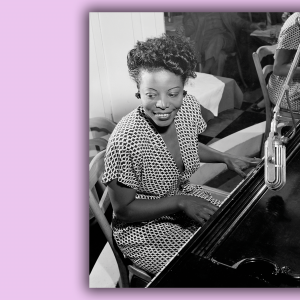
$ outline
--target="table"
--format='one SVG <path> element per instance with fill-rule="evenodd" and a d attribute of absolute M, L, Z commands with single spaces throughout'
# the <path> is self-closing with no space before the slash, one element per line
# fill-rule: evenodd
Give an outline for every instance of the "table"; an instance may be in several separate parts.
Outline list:
<path fill-rule="evenodd" d="M 222 81 L 225 85 L 221 100 L 220 102 L 218 111 L 219 113 L 226 110 L 236 108 L 238 109 L 241 108 L 243 100 L 243 94 L 241 90 L 234 79 L 217 76 L 215 77 Z"/>
<path fill-rule="evenodd" d="M 282 25 L 280 24 L 275 24 L 277 25 L 272 25 L 268 27 L 264 30 L 256 30 L 251 33 L 250 36 L 253 37 L 257 38 L 265 44 L 269 45 L 276 44 Z M 274 37 L 271 37 L 271 31 L 274 35 Z"/>
<path fill-rule="evenodd" d="M 201 73 L 195 72 L 198 76 L 198 82 L 196 81 L 197 79 L 190 79 L 185 88 L 191 95 L 195 96 L 201 105 L 203 118 L 207 122 L 212 119 L 220 113 L 226 110 L 235 108 L 239 109 L 241 107 L 243 100 L 243 94 L 241 90 L 234 79 Z M 209 101 L 216 101 L 215 105 L 210 106 L 209 104 L 207 107 L 207 103 L 203 102 L 203 98 L 201 92 L 201 85 L 203 83 L 205 91 L 203 92 L 208 93 L 206 85 L 210 84 L 209 88 L 211 89 L 209 95 L 206 95 L 209 97 Z M 194 80 L 200 87 L 197 90 L 189 88 L 191 84 Z M 215 108 L 217 104 L 217 110 Z M 194 94 L 195 90 L 197 92 Z M 211 83 L 211 79 L 213 80 Z M 213 109 L 210 108 L 213 107 Z"/>

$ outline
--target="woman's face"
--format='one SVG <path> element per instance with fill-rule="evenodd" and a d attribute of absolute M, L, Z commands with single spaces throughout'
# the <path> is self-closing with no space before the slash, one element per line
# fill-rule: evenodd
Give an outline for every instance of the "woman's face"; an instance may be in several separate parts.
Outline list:
<path fill-rule="evenodd" d="M 173 121 L 177 112 L 182 105 L 183 97 L 183 85 L 182 80 L 180 76 L 170 72 L 166 70 L 159 70 L 150 72 L 143 70 L 145 71 L 141 71 L 140 79 L 140 91 L 142 104 L 146 113 L 153 121 L 157 126 L 161 127 L 165 127 L 170 125 Z"/>

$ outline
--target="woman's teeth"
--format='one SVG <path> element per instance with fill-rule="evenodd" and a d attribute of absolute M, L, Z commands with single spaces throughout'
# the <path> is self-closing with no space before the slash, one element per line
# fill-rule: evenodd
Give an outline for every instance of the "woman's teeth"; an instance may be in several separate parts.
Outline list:
<path fill-rule="evenodd" d="M 159 117 L 168 117 L 170 115 L 168 114 L 155 114 Z"/>

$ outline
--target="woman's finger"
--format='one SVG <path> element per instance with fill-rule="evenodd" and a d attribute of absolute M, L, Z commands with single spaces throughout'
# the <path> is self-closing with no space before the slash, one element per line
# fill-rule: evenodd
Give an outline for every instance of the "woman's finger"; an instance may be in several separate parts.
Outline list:
<path fill-rule="evenodd" d="M 237 173 L 243 178 L 245 178 L 247 175 L 239 168 L 235 168 L 236 173 Z"/>
<path fill-rule="evenodd" d="M 254 164 L 259 164 L 262 160 L 262 159 L 254 157 L 254 159 L 253 157 L 249 163 Z"/>
<path fill-rule="evenodd" d="M 200 217 L 198 217 L 197 220 L 201 225 L 204 225 L 206 221 L 204 219 Z"/>
<path fill-rule="evenodd" d="M 202 212 L 201 214 L 201 218 L 202 218 L 207 221 L 208 220 L 210 219 L 211 215 L 207 213 Z"/>
<path fill-rule="evenodd" d="M 211 209 L 205 207 L 204 209 L 206 213 L 210 214 L 208 215 L 213 215 L 215 212 L 215 210 L 211 210 Z"/>
<path fill-rule="evenodd" d="M 215 205 L 207 201 L 207 202 L 204 207 L 206 209 L 208 209 L 214 212 L 218 210 L 218 207 Z"/>
<path fill-rule="evenodd" d="M 242 157 L 238 159 L 242 161 L 243 161 L 250 164 L 250 163 L 253 164 L 257 164 L 261 162 L 262 160 L 262 159 L 254 157 L 254 158 L 245 157 Z"/>

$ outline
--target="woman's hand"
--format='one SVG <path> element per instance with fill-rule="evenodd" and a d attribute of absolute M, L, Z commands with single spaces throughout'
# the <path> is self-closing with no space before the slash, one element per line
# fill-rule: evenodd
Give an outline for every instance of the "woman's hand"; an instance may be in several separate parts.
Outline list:
<path fill-rule="evenodd" d="M 227 165 L 229 169 L 234 171 L 242 177 L 244 178 L 248 175 L 242 171 L 252 166 L 254 167 L 255 166 L 261 162 L 262 160 L 258 158 L 241 157 L 233 156 L 227 156 L 224 161 Z"/>
<path fill-rule="evenodd" d="M 218 151 L 199 142 L 198 147 L 198 151 L 199 157 L 201 162 L 210 163 L 223 163 L 227 164 L 228 168 L 236 172 L 241 176 L 244 178 L 247 175 L 241 170 L 243 170 L 250 167 L 251 166 L 255 166 L 262 161 L 260 160 L 262 159 L 245 157 L 240 157 Z"/>
<path fill-rule="evenodd" d="M 212 215 L 217 211 L 218 207 L 212 204 L 208 201 L 202 198 L 197 197 L 193 196 L 182 196 L 182 200 L 179 203 L 179 205 L 180 209 L 184 211 L 186 215 L 204 225 L 207 220 L 209 220 Z"/>
<path fill-rule="evenodd" d="M 259 22 L 257 23 L 253 23 L 250 25 L 250 29 L 253 30 L 265 30 L 266 28 L 266 23 L 264 22 Z"/>

